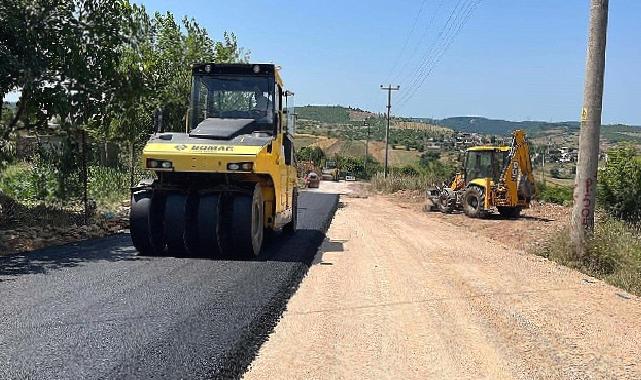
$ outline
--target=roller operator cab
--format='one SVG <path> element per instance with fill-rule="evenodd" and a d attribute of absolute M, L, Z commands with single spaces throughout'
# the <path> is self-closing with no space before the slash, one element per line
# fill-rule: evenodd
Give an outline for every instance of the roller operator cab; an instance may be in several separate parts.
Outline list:
<path fill-rule="evenodd" d="M 195 64 L 192 69 L 193 81 L 189 112 L 184 133 L 165 132 L 160 121 L 157 132 L 153 134 L 143 150 L 143 165 L 155 173 L 155 178 L 133 188 L 130 220 L 132 241 L 137 250 L 144 255 L 185 254 L 212 257 L 251 257 L 259 255 L 266 231 L 283 230 L 293 232 L 296 226 L 297 203 L 296 174 L 293 139 L 293 121 L 285 107 L 287 96 L 293 94 L 283 89 L 283 83 L 276 66 L 269 64 Z"/>

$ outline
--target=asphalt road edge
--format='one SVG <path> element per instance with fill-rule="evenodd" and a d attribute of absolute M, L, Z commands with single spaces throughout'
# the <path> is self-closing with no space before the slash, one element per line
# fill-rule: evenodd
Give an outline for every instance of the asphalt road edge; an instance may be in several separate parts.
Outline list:
<path fill-rule="evenodd" d="M 337 194 L 326 219 L 321 229 L 322 235 L 308 242 L 308 246 L 313 246 L 317 251 L 309 263 L 301 263 L 295 267 L 289 281 L 281 286 L 276 296 L 272 298 L 265 308 L 263 313 L 257 317 L 245 331 L 242 338 L 237 342 L 236 346 L 227 352 L 221 360 L 221 364 L 215 367 L 219 370 L 211 374 L 212 378 L 221 379 L 239 379 L 247 371 L 257 355 L 262 344 L 266 342 L 280 320 L 287 307 L 289 300 L 298 289 L 318 253 L 318 249 L 323 242 L 340 203 L 340 195 Z"/>

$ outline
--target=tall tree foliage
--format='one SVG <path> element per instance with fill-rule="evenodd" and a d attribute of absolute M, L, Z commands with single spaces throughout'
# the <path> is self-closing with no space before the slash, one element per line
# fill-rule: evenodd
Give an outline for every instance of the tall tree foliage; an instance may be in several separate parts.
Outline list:
<path fill-rule="evenodd" d="M 191 64 L 199 62 L 237 62 L 246 60 L 248 55 L 244 50 L 238 47 L 236 35 L 225 33 L 223 41 L 215 42 L 209 35 L 206 30 L 193 19 L 183 18 L 179 23 L 170 12 L 163 14 L 157 13 L 150 19 L 142 7 L 132 6 L 132 17 L 140 27 L 135 37 L 122 48 L 122 60 L 118 69 L 120 81 L 120 88 L 118 98 L 110 107 L 110 122 L 107 134 L 113 138 L 121 138 L 131 142 L 139 142 L 145 139 L 152 125 L 152 114 L 155 109 L 162 108 L 164 112 L 164 123 L 172 130 L 183 130 L 188 112 L 191 83 Z"/>
<path fill-rule="evenodd" d="M 57 118 L 65 128 L 84 128 L 101 137 L 132 141 L 142 138 L 151 125 L 151 115 L 154 108 L 162 107 L 166 110 L 165 119 L 172 128 L 179 129 L 183 126 L 188 107 L 191 64 L 197 62 L 233 62 L 246 59 L 247 55 L 239 48 L 234 34 L 224 34 L 223 41 L 215 42 L 195 20 L 186 18 L 178 22 L 171 13 L 159 14 L 149 17 L 143 8 L 130 3 L 126 0 L 1 0 L 0 5 L 0 97 L 17 90 L 21 94 L 16 108 L 11 115 L 0 115 L 0 137 L 5 139 L 18 129 L 44 128 L 53 117 Z"/>
<path fill-rule="evenodd" d="M 598 189 L 597 194 L 598 200 L 603 208 L 610 214 L 617 217 L 629 220 L 639 221 L 641 217 L 641 158 L 635 146 L 627 145 L 612 149 L 608 153 L 608 161 L 600 170 L 598 177 Z"/>
<path fill-rule="evenodd" d="M 99 123 L 105 106 L 113 97 L 115 71 L 119 61 L 119 48 L 127 39 L 126 33 L 129 19 L 128 5 L 125 1 L 102 0 L 3 0 L 0 4 L 0 80 L 0 92 L 3 97 L 10 91 L 19 90 L 21 94 L 13 118 L 3 126 L 2 137 L 6 138 L 18 128 L 44 128 L 52 117 L 57 116 L 65 127 Z"/>

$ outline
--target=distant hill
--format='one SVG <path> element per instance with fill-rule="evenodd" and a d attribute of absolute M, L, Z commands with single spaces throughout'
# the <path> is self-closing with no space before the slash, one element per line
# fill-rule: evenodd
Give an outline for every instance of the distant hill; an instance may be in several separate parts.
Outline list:
<path fill-rule="evenodd" d="M 505 136 L 510 135 L 513 130 L 520 129 L 525 130 L 530 137 L 547 136 L 551 133 L 560 136 L 576 135 L 580 129 L 580 123 L 576 121 L 554 122 L 532 121 L 512 121 L 497 119 L 490 119 L 482 117 L 452 117 L 447 119 L 405 118 L 397 119 L 394 123 L 397 128 L 420 129 L 433 129 L 441 127 L 460 132 L 477 133 L 487 135 L 494 135 Z M 297 107 L 296 111 L 299 119 L 331 124 L 348 124 L 352 121 L 363 120 L 369 117 L 378 118 L 378 122 L 381 123 L 382 114 L 377 114 L 356 108 L 337 106 L 309 106 Z M 632 141 L 641 143 L 641 126 L 617 125 L 603 125 L 602 130 L 602 137 L 612 142 Z"/>
<path fill-rule="evenodd" d="M 323 123 L 340 124 L 345 124 L 351 121 L 357 121 L 364 120 L 369 117 L 377 117 L 378 115 L 374 113 L 357 108 L 337 106 L 318 106 L 309 105 L 301 107 L 296 107 L 294 111 L 298 114 L 298 119 L 305 120 L 311 120 Z"/>
<path fill-rule="evenodd" d="M 522 121 L 518 122 L 502 120 L 496 120 L 479 117 L 454 117 L 445 119 L 432 121 L 433 123 L 448 127 L 456 131 L 465 132 L 498 135 L 509 135 L 514 129 L 521 129 L 526 131 L 532 137 L 545 134 L 553 131 L 558 134 L 577 134 L 580 130 L 580 123 L 575 121 L 561 122 Z M 641 126 L 633 126 L 618 124 L 612 125 L 603 125 L 601 129 L 601 136 L 611 142 L 621 142 L 626 141 L 641 142 Z"/>
<path fill-rule="evenodd" d="M 551 123 L 538 121 L 521 121 L 519 122 L 493 119 L 489 119 L 481 117 L 454 117 L 450 118 L 433 121 L 437 124 L 462 132 L 478 133 L 496 135 L 509 135 L 514 129 L 521 129 L 533 134 L 547 130 L 554 129 L 560 129 L 568 131 L 572 131 L 579 130 L 580 124 L 577 122 L 555 122 Z"/>
<path fill-rule="evenodd" d="M 296 107 L 295 110 L 298 119 L 307 120 L 312 120 L 324 123 L 349 123 L 349 110 L 350 109 L 338 106 L 305 106 L 303 107 Z"/>

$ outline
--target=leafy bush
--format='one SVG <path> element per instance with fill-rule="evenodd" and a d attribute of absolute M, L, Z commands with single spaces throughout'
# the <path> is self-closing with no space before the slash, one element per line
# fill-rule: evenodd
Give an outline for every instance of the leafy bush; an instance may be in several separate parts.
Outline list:
<path fill-rule="evenodd" d="M 422 154 L 421 153 L 419 164 L 422 166 L 427 166 L 431 163 L 435 161 L 440 160 L 441 156 L 440 152 L 429 151 Z"/>
<path fill-rule="evenodd" d="M 577 269 L 587 274 L 604 279 L 607 282 L 641 296 L 641 226 L 637 224 L 632 224 L 610 217 L 597 219 L 594 234 L 587 239 L 586 254 L 580 258 L 576 256 L 571 242 L 569 238 L 569 229 L 565 229 L 553 235 L 545 245 L 535 253 L 567 266 Z"/>
<path fill-rule="evenodd" d="M 367 158 L 367 165 L 365 165 L 363 157 L 357 157 L 336 155 L 334 159 L 341 172 L 344 174 L 349 173 L 361 179 L 369 179 L 376 173 L 382 170 L 382 166 L 369 154 Z"/>
<path fill-rule="evenodd" d="M 129 198 L 130 184 L 130 174 L 127 170 L 116 168 L 97 166 L 90 166 L 88 169 L 89 173 L 88 182 L 88 194 L 89 198 L 96 200 L 98 206 L 102 208 L 107 208 Z M 142 174 L 137 172 L 134 179 L 135 183 Z"/>
<path fill-rule="evenodd" d="M 630 145 L 609 150 L 608 155 L 608 160 L 605 166 L 599 171 L 598 180 L 598 189 L 597 194 L 599 203 L 610 215 L 629 220 L 638 220 L 641 216 L 641 160 L 636 149 Z"/>
<path fill-rule="evenodd" d="M 3 169 L 10 164 L 15 160 L 15 144 L 11 141 L 6 141 L 0 140 L 0 169 Z"/>
<path fill-rule="evenodd" d="M 567 206 L 571 205 L 573 198 L 573 190 L 570 186 L 550 185 L 545 185 L 539 182 L 537 185 L 538 195 L 537 193 L 537 198 L 542 201 Z"/>
<path fill-rule="evenodd" d="M 306 146 L 299 149 L 296 153 L 296 159 L 299 161 L 311 161 L 316 165 L 320 165 L 322 160 L 325 158 L 325 154 L 321 148 L 317 146 Z"/>
<path fill-rule="evenodd" d="M 3 172 L 0 178 L 0 190 L 7 196 L 22 202 L 44 201 L 48 203 L 74 200 L 79 201 L 82 195 L 82 185 L 78 194 L 73 196 L 59 197 L 59 176 L 54 166 L 43 162 L 37 156 L 31 164 L 22 163 L 10 166 Z M 130 173 L 125 169 L 97 166 L 88 166 L 88 195 L 90 199 L 94 199 L 100 208 L 108 208 L 128 198 L 130 185 Z M 134 178 L 135 182 L 147 175 L 142 169 L 137 169 Z"/>
<path fill-rule="evenodd" d="M 48 165 L 36 156 L 32 164 L 27 164 L 23 163 L 7 167 L 0 179 L 0 188 L 4 194 L 15 199 L 23 201 L 49 201 L 56 198 L 57 181 L 54 168 L 50 165 Z"/>
<path fill-rule="evenodd" d="M 415 167 L 411 165 L 404 165 L 406 166 L 394 167 L 390 168 L 390 173 L 400 176 L 404 176 L 415 177 L 419 176 L 419 170 Z"/>

